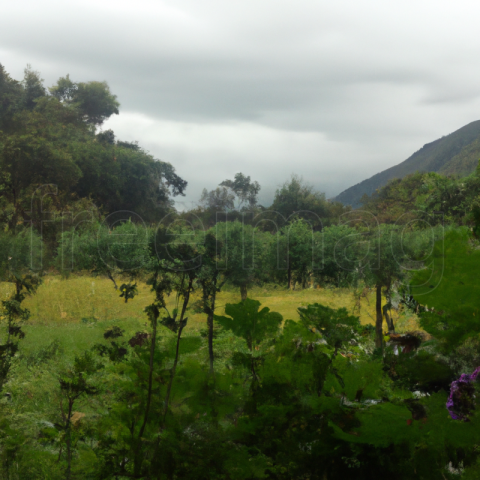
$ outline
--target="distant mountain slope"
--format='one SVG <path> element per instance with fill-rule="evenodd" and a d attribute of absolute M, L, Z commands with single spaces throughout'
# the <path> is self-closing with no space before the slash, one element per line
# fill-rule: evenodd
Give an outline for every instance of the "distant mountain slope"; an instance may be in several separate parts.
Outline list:
<path fill-rule="evenodd" d="M 480 157 L 480 120 L 471 123 L 448 135 L 425 145 L 405 161 L 379 173 L 347 189 L 338 195 L 335 200 L 356 207 L 361 205 L 360 200 L 364 194 L 370 195 L 383 186 L 391 179 L 400 178 L 417 171 L 432 171 L 447 175 L 452 174 L 463 176 L 470 174 L 474 171 Z"/>
<path fill-rule="evenodd" d="M 466 176 L 472 173 L 476 168 L 478 164 L 480 156 L 480 136 L 471 143 L 462 148 L 462 150 L 441 168 L 438 173 L 445 175 L 451 175 L 453 174 L 461 176 Z"/>

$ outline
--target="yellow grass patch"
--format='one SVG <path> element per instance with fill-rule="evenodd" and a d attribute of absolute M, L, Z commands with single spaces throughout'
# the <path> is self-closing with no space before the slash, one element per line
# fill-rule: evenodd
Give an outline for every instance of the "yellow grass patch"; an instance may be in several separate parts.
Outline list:
<path fill-rule="evenodd" d="M 103 278 L 81 276 L 64 279 L 59 276 L 47 276 L 35 295 L 28 297 L 23 305 L 31 310 L 30 324 L 42 324 L 46 325 L 98 321 L 109 321 L 125 319 L 136 319 L 142 326 L 147 322 L 143 310 L 154 299 L 149 286 L 143 283 L 138 284 L 138 295 L 127 303 L 120 296 L 120 292 L 115 290 L 111 281 Z M 319 303 L 334 308 L 345 307 L 351 313 L 359 316 L 362 324 L 375 323 L 375 296 L 373 290 L 360 300 L 360 309 L 352 291 L 347 289 L 310 289 L 291 291 L 281 287 L 270 288 L 254 288 L 249 291 L 249 297 L 260 301 L 262 305 L 282 314 L 285 319 L 299 320 L 297 308 L 312 303 Z M 240 292 L 230 288 L 226 291 L 220 292 L 217 298 L 217 314 L 224 314 L 225 304 L 240 302 Z M 188 328 L 197 330 L 205 327 L 206 315 L 188 311 Z M 419 329 L 416 316 L 399 316 L 397 325 L 400 331 Z M 3 283 L 0 287 L 0 297 L 5 299 L 11 289 L 11 285 Z M 175 306 L 175 294 L 168 297 L 168 308 L 172 310 Z M 199 292 L 193 295 L 193 301 L 199 298 Z"/>

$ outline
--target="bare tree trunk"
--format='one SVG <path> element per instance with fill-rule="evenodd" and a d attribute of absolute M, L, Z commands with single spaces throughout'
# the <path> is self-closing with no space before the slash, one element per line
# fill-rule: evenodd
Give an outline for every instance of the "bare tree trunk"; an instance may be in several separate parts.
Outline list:
<path fill-rule="evenodd" d="M 73 405 L 73 401 L 69 398 L 68 413 L 65 428 L 65 436 L 67 451 L 67 459 L 66 480 L 70 480 L 71 476 L 72 449 L 71 440 L 71 421 Z"/>
<path fill-rule="evenodd" d="M 388 311 L 385 310 L 384 315 L 385 315 L 385 319 L 388 327 L 388 332 L 391 333 L 395 333 L 395 329 L 393 320 L 389 314 Z"/>
<path fill-rule="evenodd" d="M 382 307 L 381 303 L 382 301 L 381 290 L 382 286 L 378 283 L 376 286 L 376 335 L 375 344 L 377 348 L 381 348 L 383 344 L 383 320 Z"/>
<path fill-rule="evenodd" d="M 167 390 L 165 402 L 164 419 L 164 423 L 168 410 L 169 403 L 174 377 L 176 372 L 176 368 L 178 363 L 179 353 L 179 348 L 182 332 L 185 325 L 181 324 L 178 331 L 177 335 L 176 352 L 173 366 L 170 379 Z"/>
<path fill-rule="evenodd" d="M 214 317 L 216 298 L 216 294 L 224 283 L 223 281 L 218 287 L 217 283 L 217 277 L 215 276 L 211 284 L 204 282 L 202 286 L 203 292 L 203 310 L 205 314 L 207 314 L 208 342 L 210 374 L 214 374 L 214 363 L 213 340 Z"/>
<path fill-rule="evenodd" d="M 167 390 L 165 402 L 164 423 L 168 410 L 169 403 L 171 391 L 172 386 L 175 375 L 179 357 L 179 349 L 182 332 L 186 324 L 186 319 L 184 318 L 189 301 L 194 279 L 190 278 L 187 290 L 184 294 L 183 304 L 179 320 L 179 327 L 177 335 L 176 350 L 174 362 L 169 383 Z"/>
<path fill-rule="evenodd" d="M 143 462 L 141 449 L 142 443 L 142 438 L 149 418 L 152 395 L 153 385 L 154 357 L 155 353 L 157 330 L 157 321 L 159 314 L 157 309 L 151 313 L 152 335 L 150 348 L 149 369 L 147 401 L 144 413 L 143 422 L 139 432 L 137 444 L 134 453 L 134 474 L 139 476 Z"/>
<path fill-rule="evenodd" d="M 210 374 L 214 374 L 214 362 L 213 341 L 213 310 L 212 313 L 208 315 L 207 321 L 208 329 L 208 340 L 209 358 Z"/>
<path fill-rule="evenodd" d="M 247 299 L 247 286 L 248 285 L 244 284 L 240 286 L 241 299 L 242 301 Z"/>

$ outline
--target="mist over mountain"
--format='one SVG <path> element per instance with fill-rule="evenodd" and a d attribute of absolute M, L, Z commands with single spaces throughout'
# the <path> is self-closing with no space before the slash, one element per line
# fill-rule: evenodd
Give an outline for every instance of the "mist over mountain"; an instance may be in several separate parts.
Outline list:
<path fill-rule="evenodd" d="M 446 175 L 466 176 L 474 171 L 480 157 L 480 120 L 469 123 L 452 133 L 425 145 L 403 162 L 385 170 L 341 192 L 335 199 L 343 203 L 358 208 L 361 204 L 361 199 L 364 194 L 370 195 L 394 178 L 402 178 L 409 174 L 417 172 L 435 172 Z"/>

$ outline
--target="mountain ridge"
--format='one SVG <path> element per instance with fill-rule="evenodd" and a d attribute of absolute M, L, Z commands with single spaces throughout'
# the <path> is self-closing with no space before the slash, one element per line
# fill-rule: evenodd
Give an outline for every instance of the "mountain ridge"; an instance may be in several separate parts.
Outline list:
<path fill-rule="evenodd" d="M 402 178 L 409 174 L 417 172 L 435 172 L 446 175 L 453 175 L 466 176 L 474 171 L 480 157 L 480 120 L 472 122 L 449 134 L 426 144 L 401 163 L 380 172 L 345 190 L 333 199 L 356 208 L 362 205 L 361 199 L 365 194 L 371 195 L 378 189 L 382 187 L 395 178 Z"/>

